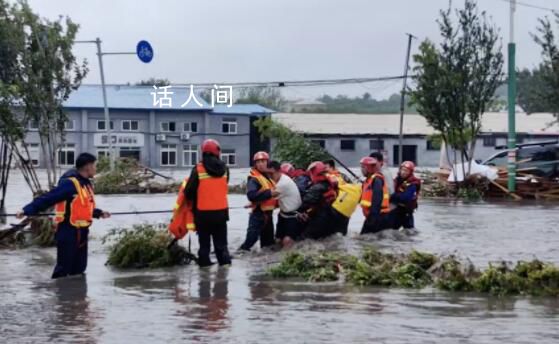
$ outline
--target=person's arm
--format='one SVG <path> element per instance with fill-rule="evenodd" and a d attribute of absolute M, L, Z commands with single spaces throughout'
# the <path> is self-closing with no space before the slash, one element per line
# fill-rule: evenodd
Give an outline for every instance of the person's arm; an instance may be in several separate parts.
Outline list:
<path fill-rule="evenodd" d="M 199 181 L 198 174 L 196 168 L 192 168 L 191 174 L 185 187 L 184 192 L 183 190 L 186 199 L 193 201 L 196 199 L 198 186 L 199 186 Z"/>
<path fill-rule="evenodd" d="M 371 206 L 368 219 L 371 220 L 378 218 L 381 210 L 383 198 L 383 181 L 379 178 L 375 178 L 372 186 L 373 190 L 372 200 L 371 202 Z"/>
<path fill-rule="evenodd" d="M 321 201 L 322 203 L 323 195 L 326 190 L 325 186 L 321 183 L 318 184 L 315 184 L 310 187 L 304 195 L 302 200 L 305 207 L 311 207 L 320 204 Z"/>
<path fill-rule="evenodd" d="M 247 197 L 249 201 L 254 203 L 261 202 L 265 201 L 272 198 L 272 190 L 267 190 L 260 192 L 261 186 L 256 179 L 249 177 L 247 181 Z"/>
<path fill-rule="evenodd" d="M 391 202 L 394 203 L 407 203 L 413 201 L 416 195 L 417 191 L 417 187 L 415 184 L 411 184 L 406 188 L 404 192 L 400 193 L 394 193 L 391 197 Z"/>
<path fill-rule="evenodd" d="M 25 216 L 32 216 L 37 214 L 51 207 L 60 202 L 71 198 L 77 192 L 74 185 L 70 179 L 64 179 L 59 182 L 59 185 L 50 191 L 36 198 L 30 203 L 23 208 L 23 212 Z"/>

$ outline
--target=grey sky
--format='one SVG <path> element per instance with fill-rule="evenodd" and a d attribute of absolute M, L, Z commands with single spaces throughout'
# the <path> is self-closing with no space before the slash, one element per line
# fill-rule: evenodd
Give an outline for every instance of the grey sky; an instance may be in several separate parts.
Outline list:
<path fill-rule="evenodd" d="M 33 9 L 44 17 L 55 18 L 60 14 L 68 15 L 81 26 L 78 39 L 93 39 L 100 36 L 105 51 L 134 51 L 137 40 L 146 39 L 152 43 L 156 54 L 153 62 L 147 65 L 140 62 L 133 56 L 108 56 L 105 60 L 107 83 L 133 82 L 153 76 L 170 79 L 174 83 L 293 80 L 400 75 L 403 68 L 406 43 L 405 33 L 410 32 L 423 39 L 428 37 L 436 41 L 439 36 L 436 20 L 439 8 L 447 8 L 449 0 L 283 0 L 215 0 L 207 1 L 163 0 L 159 1 L 115 0 L 76 1 L 72 0 L 29 0 Z M 518 66 L 535 66 L 540 60 L 540 51 L 528 34 L 536 29 L 538 18 L 552 13 L 536 9 L 519 7 L 517 13 Z M 479 0 L 480 7 L 491 15 L 501 31 L 505 48 L 508 41 L 509 4 L 501 0 Z M 94 46 L 81 45 L 76 47 L 76 55 L 88 59 L 90 68 L 86 83 L 99 83 L 99 75 Z M 529 3 L 559 9 L 559 0 L 523 0 Z M 384 88 L 395 88 L 397 83 L 391 83 L 375 91 L 375 87 L 370 87 L 373 94 L 382 93 Z M 295 94 L 302 97 L 312 94 L 298 89 Z M 453 0 L 455 6 L 462 6 L 462 0 Z"/>

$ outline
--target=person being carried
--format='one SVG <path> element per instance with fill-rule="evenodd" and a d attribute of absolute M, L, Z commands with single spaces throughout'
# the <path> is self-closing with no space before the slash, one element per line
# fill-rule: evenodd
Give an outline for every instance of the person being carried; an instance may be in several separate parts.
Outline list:
<path fill-rule="evenodd" d="M 220 158 L 221 148 L 219 143 L 212 139 L 207 139 L 202 144 L 202 160 L 193 168 L 184 190 L 185 199 L 192 202 L 192 209 L 194 217 L 194 222 L 198 235 L 199 242 L 198 263 L 201 268 L 213 265 L 210 258 L 211 240 L 213 242 L 215 254 L 220 266 L 231 265 L 231 257 L 228 249 L 227 228 L 227 222 L 229 218 L 229 210 L 227 198 L 228 190 L 229 171 L 226 165 Z"/>
<path fill-rule="evenodd" d="M 254 244 L 260 239 L 261 249 L 275 244 L 274 236 L 273 211 L 277 205 L 276 197 L 280 194 L 275 190 L 275 182 L 269 178 L 267 165 L 270 159 L 268 153 L 262 151 L 256 153 L 253 158 L 254 166 L 250 171 L 247 181 L 247 197 L 251 204 L 252 211 L 249 217 L 249 222 L 247 230 L 246 239 L 240 247 L 238 251 L 245 252 L 250 251 Z"/>
<path fill-rule="evenodd" d="M 369 157 L 365 157 L 360 160 L 362 174 L 366 177 L 363 187 L 361 197 L 361 205 L 365 219 L 362 229 L 361 234 L 375 233 L 391 227 L 388 215 L 389 211 L 389 197 L 388 188 L 383 176 L 380 172 L 380 164 L 375 158 Z"/>
<path fill-rule="evenodd" d="M 289 162 L 285 162 L 281 164 L 281 172 L 290 177 L 296 184 L 299 191 L 301 198 L 304 195 L 312 183 L 311 179 L 307 172 L 304 169 L 296 168 Z"/>
<path fill-rule="evenodd" d="M 276 184 L 277 197 L 280 210 L 278 217 L 276 229 L 276 238 L 284 248 L 288 248 L 292 246 L 295 240 L 298 240 L 301 234 L 301 227 L 297 218 L 298 210 L 302 204 L 301 196 L 298 188 L 294 181 L 287 175 L 282 172 L 282 165 L 276 161 L 270 161 L 268 166 L 272 179 Z"/>
<path fill-rule="evenodd" d="M 55 210 L 54 221 L 56 225 L 55 237 L 57 248 L 57 261 L 51 278 L 57 278 L 81 274 L 85 272 L 87 265 L 89 228 L 93 222 L 93 218 L 110 218 L 110 213 L 96 208 L 93 186 L 90 180 L 96 173 L 96 157 L 89 153 L 83 153 L 78 156 L 75 165 L 75 169 L 71 169 L 61 176 L 57 186 L 50 191 L 36 198 L 17 213 L 17 218 L 21 219 L 27 216 L 34 216 L 54 206 Z"/>
<path fill-rule="evenodd" d="M 343 224 L 337 213 L 332 207 L 332 203 L 336 200 L 338 191 L 337 179 L 328 176 L 326 167 L 321 161 L 317 161 L 310 164 L 307 171 L 311 178 L 312 184 L 302 198 L 303 204 L 300 215 L 298 216 L 299 220 L 306 223 L 303 233 L 303 238 L 318 239 L 327 237 L 338 232 L 343 233 Z"/>
<path fill-rule="evenodd" d="M 336 164 L 334 159 L 328 159 L 323 161 L 326 167 L 327 173 L 333 176 L 338 180 L 338 184 L 340 185 L 346 183 L 350 183 L 352 182 L 350 178 L 348 176 L 336 169 Z"/>
<path fill-rule="evenodd" d="M 392 194 L 389 201 L 397 207 L 390 212 L 394 230 L 402 227 L 406 229 L 414 228 L 414 217 L 413 215 L 418 206 L 418 197 L 421 186 L 421 180 L 414 176 L 415 164 L 410 161 L 406 161 L 401 164 L 397 177 L 396 176 L 394 183 L 395 193 Z"/>

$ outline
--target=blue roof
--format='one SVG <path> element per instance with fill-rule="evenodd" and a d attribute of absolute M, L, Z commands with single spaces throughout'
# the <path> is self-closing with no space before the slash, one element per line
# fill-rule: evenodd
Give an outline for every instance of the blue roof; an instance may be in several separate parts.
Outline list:
<path fill-rule="evenodd" d="M 170 99 L 170 106 L 164 106 L 154 105 L 154 93 L 163 91 L 160 87 L 157 91 L 151 86 L 119 86 L 111 85 L 106 87 L 107 95 L 107 102 L 110 109 L 164 110 L 193 111 L 207 111 L 211 113 L 219 114 L 264 115 L 273 113 L 275 111 L 256 104 L 234 104 L 230 107 L 223 105 L 217 105 L 213 107 L 201 98 L 200 94 L 195 91 L 195 97 L 201 105 L 197 104 L 192 98 L 187 104 L 191 89 L 183 87 L 171 87 L 166 90 L 173 93 L 166 96 Z M 71 93 L 70 97 L 64 104 L 64 108 L 78 108 L 82 109 L 103 108 L 103 104 L 102 89 L 100 85 L 81 85 L 79 89 Z M 156 98 L 161 100 L 162 95 L 159 93 Z"/>

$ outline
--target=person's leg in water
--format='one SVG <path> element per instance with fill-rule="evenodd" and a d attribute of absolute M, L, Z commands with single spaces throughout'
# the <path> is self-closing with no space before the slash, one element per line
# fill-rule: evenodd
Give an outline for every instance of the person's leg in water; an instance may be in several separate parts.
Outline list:
<path fill-rule="evenodd" d="M 52 274 L 52 279 L 68 276 L 71 274 L 77 255 L 78 250 L 77 233 L 77 229 L 65 224 L 60 224 L 56 230 L 55 237 L 57 248 L 57 261 Z"/>
<path fill-rule="evenodd" d="M 198 265 L 201 267 L 205 267 L 213 265 L 210 258 L 211 248 L 211 231 L 210 227 L 203 223 L 196 223 L 196 227 L 199 241 L 198 260 Z"/>
<path fill-rule="evenodd" d="M 265 221 L 264 214 L 260 209 L 256 209 L 252 211 L 249 217 L 249 221 L 247 231 L 246 238 L 242 245 L 241 245 L 239 250 L 246 251 L 250 251 L 254 245 L 260 238 L 261 233 L 265 225 Z"/>
<path fill-rule="evenodd" d="M 228 248 L 227 231 L 227 222 L 223 222 L 218 224 L 214 227 L 212 231 L 212 235 L 215 253 L 217 259 L 220 266 L 227 265 L 231 265 L 231 259 Z"/>
<path fill-rule="evenodd" d="M 87 267 L 88 253 L 88 242 L 89 228 L 81 228 L 76 230 L 77 234 L 78 234 L 77 239 L 77 243 L 78 247 L 76 253 L 72 268 L 69 275 L 76 275 L 85 273 Z"/>
<path fill-rule="evenodd" d="M 264 217 L 265 221 L 260 234 L 260 242 L 261 248 L 272 246 L 275 244 L 274 234 L 273 211 L 264 212 Z"/>

